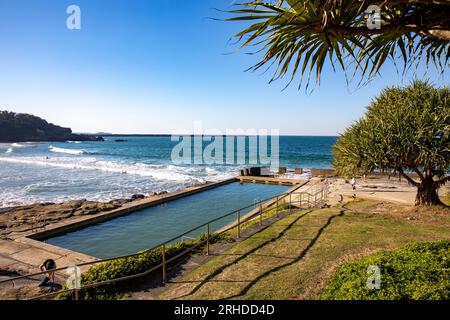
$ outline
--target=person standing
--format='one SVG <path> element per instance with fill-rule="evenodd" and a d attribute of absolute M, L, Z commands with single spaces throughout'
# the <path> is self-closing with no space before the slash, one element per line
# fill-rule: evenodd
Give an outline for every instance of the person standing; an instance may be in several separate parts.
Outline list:
<path fill-rule="evenodd" d="M 355 190 L 356 190 L 356 181 L 355 177 L 352 177 L 351 181 L 352 189 Z"/>

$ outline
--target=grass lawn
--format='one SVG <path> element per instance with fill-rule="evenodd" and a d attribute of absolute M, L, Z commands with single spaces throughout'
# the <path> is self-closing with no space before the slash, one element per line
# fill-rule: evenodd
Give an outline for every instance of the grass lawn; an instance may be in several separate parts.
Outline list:
<path fill-rule="evenodd" d="M 425 207 L 411 208 L 377 201 L 359 200 L 343 206 L 311 211 L 298 211 L 273 224 L 262 231 L 244 240 L 188 274 L 181 281 L 169 285 L 161 295 L 160 299 L 314 299 L 322 291 L 338 266 L 345 262 L 376 252 L 397 247 L 413 241 L 430 241 L 450 238 L 450 208 L 429 209 Z"/>

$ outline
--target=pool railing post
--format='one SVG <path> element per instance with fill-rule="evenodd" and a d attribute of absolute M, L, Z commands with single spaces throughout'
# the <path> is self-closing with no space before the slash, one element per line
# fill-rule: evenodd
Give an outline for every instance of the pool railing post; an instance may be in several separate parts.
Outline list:
<path fill-rule="evenodd" d="M 302 193 L 299 193 L 298 197 L 299 195 L 299 208 L 302 209 Z"/>
<path fill-rule="evenodd" d="M 207 231 L 206 248 L 206 255 L 209 255 L 210 253 L 210 240 L 209 242 L 210 234 L 210 225 L 208 222 L 207 227 Z"/>
<path fill-rule="evenodd" d="M 292 206 L 292 193 L 290 193 L 289 196 L 289 211 L 291 214 Z"/>
<path fill-rule="evenodd" d="M 278 216 L 279 206 L 279 196 L 277 196 L 276 201 L 276 216 L 278 219 L 279 214 Z"/>
<path fill-rule="evenodd" d="M 165 245 L 162 245 L 162 269 L 163 283 L 166 283 L 167 279 L 166 259 L 166 254 Z"/>
<path fill-rule="evenodd" d="M 240 223 L 241 214 L 240 209 L 237 213 L 237 237 L 239 240 L 240 236 L 241 222 Z"/>
<path fill-rule="evenodd" d="M 263 223 L 262 222 L 262 215 L 263 213 L 262 202 L 260 202 L 260 211 L 259 209 L 260 213 L 260 225 L 261 227 Z"/>

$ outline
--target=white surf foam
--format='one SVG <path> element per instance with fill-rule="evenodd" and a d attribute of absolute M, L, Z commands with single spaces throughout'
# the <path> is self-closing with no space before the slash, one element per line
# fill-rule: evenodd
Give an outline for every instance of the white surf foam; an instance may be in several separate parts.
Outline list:
<path fill-rule="evenodd" d="M 8 148 L 5 153 L 7 153 L 8 154 L 13 152 L 13 148 Z"/>
<path fill-rule="evenodd" d="M 26 147 L 26 145 L 18 143 L 12 143 L 11 146 L 17 148 L 21 148 Z"/>
<path fill-rule="evenodd" d="M 0 161 L 5 162 L 32 165 L 55 167 L 65 169 L 90 170 L 96 170 L 109 173 L 127 174 L 151 178 L 162 181 L 177 182 L 184 184 L 192 182 L 196 182 L 203 183 L 207 181 L 215 181 L 232 176 L 232 172 L 216 172 L 209 170 L 212 174 L 205 174 L 204 168 L 185 167 L 172 165 L 155 165 L 140 163 L 134 163 L 116 162 L 103 160 L 99 160 L 94 157 L 70 158 L 72 157 L 51 157 L 47 158 L 41 157 L 0 157 Z"/>
<path fill-rule="evenodd" d="M 76 155 L 87 154 L 87 152 L 83 150 L 75 149 L 68 149 L 51 146 L 49 147 L 49 151 L 57 153 L 62 153 Z"/>

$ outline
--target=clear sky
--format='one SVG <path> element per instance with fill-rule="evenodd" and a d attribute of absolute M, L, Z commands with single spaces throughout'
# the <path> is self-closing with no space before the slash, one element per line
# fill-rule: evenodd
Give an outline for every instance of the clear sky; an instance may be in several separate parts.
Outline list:
<path fill-rule="evenodd" d="M 194 121 L 202 121 L 204 127 L 222 129 L 250 128 L 280 129 L 281 134 L 318 135 L 335 135 L 360 116 L 371 99 L 385 86 L 411 82 L 412 73 L 402 78 L 390 64 L 382 69 L 382 76 L 359 90 L 347 87 L 341 71 L 335 73 L 329 68 L 325 69 L 320 87 L 307 96 L 303 90 L 298 93 L 296 84 L 282 92 L 285 82 L 268 85 L 270 74 L 264 75 L 243 71 L 257 61 L 256 57 L 235 52 L 236 47 L 228 42 L 229 38 L 245 25 L 211 20 L 207 17 L 224 17 L 212 8 L 229 9 L 232 0 L 126 0 L 27 0 L 0 0 L 0 109 L 35 114 L 57 124 L 70 127 L 77 132 L 152 133 L 169 133 L 176 129 L 193 130 Z M 66 7 L 76 3 L 81 9 L 81 30 L 67 30 L 66 25 Z M 449 84 L 449 76 L 439 77 L 431 69 L 427 76 L 437 85 Z"/>

